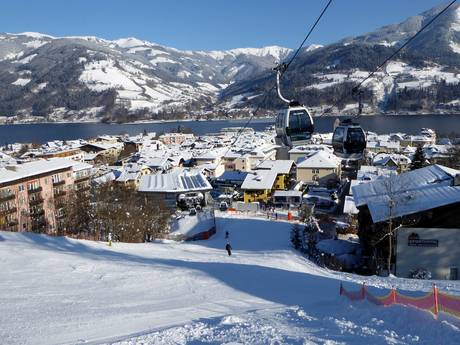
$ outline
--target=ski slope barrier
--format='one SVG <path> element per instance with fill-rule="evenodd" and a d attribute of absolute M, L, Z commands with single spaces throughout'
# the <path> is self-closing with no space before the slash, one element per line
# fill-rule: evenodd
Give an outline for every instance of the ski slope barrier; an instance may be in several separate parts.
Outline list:
<path fill-rule="evenodd" d="M 432 291 L 424 295 L 417 297 L 409 296 L 402 293 L 393 288 L 388 294 L 381 296 L 375 295 L 368 291 L 368 289 L 364 283 L 359 291 L 350 291 L 345 289 L 341 282 L 340 287 L 340 295 L 345 297 L 352 301 L 364 300 L 364 299 L 376 305 L 385 306 L 396 304 L 414 307 L 432 313 L 436 318 L 440 311 L 460 319 L 460 296 L 449 295 L 449 294 L 442 292 L 434 285 Z"/>

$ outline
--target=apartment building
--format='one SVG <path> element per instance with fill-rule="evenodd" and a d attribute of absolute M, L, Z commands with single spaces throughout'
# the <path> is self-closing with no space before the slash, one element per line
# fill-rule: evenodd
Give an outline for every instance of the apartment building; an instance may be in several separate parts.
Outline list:
<path fill-rule="evenodd" d="M 10 165 L 0 170 L 0 230 L 15 231 L 31 231 L 53 233 L 57 232 L 57 219 L 61 214 L 60 210 L 64 204 L 67 193 L 74 188 L 74 174 L 72 168 L 75 162 L 64 159 L 55 159 L 51 160 L 39 160 L 17 165 Z"/>

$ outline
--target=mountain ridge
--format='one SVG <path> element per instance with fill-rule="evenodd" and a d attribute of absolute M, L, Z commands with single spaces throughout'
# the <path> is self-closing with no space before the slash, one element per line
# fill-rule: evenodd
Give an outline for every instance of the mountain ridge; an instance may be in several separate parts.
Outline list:
<path fill-rule="evenodd" d="M 291 57 L 292 49 L 278 46 L 204 51 L 181 50 L 132 37 L 108 40 L 94 36 L 78 36 L 58 37 L 32 32 L 14 34 L 0 33 L 0 115 L 19 120 L 64 121 L 86 120 L 129 121 L 140 119 L 162 119 L 207 116 L 233 116 L 248 115 L 252 108 L 261 105 L 262 114 L 269 114 L 282 105 L 274 92 L 261 104 L 262 95 L 275 82 L 273 67 Z M 393 60 L 363 85 L 364 112 L 368 114 L 408 112 L 460 112 L 460 5 L 454 5 Z M 303 49 L 282 80 L 283 91 L 289 97 L 298 99 L 318 115 L 332 108 L 332 113 L 356 113 L 357 100 L 350 90 L 379 63 L 416 32 L 443 8 L 438 6 L 397 24 L 391 24 L 370 32 L 323 46 L 313 44 Z M 343 98 L 341 105 L 335 103 Z"/>

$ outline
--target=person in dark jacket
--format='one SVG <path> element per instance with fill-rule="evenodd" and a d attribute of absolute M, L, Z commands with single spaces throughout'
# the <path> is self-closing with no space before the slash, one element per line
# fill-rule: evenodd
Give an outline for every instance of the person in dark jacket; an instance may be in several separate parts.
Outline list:
<path fill-rule="evenodd" d="M 227 243 L 225 248 L 227 251 L 229 256 L 231 256 L 231 252 L 232 248 L 230 244 L 228 243 Z"/>

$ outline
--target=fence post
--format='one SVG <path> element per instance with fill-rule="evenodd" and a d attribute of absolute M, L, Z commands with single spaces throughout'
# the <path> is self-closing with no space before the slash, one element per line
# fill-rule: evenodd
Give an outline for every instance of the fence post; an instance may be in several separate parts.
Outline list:
<path fill-rule="evenodd" d="M 392 287 L 392 304 L 395 304 L 396 302 L 396 291 L 395 287 Z"/>
<path fill-rule="evenodd" d="M 343 293 L 343 287 L 341 282 L 340 284 L 339 295 L 341 296 Z"/>
<path fill-rule="evenodd" d="M 434 302 L 434 311 L 435 317 L 437 317 L 439 312 L 438 297 L 438 289 L 436 285 L 437 284 L 433 284 L 433 288 Z"/>

